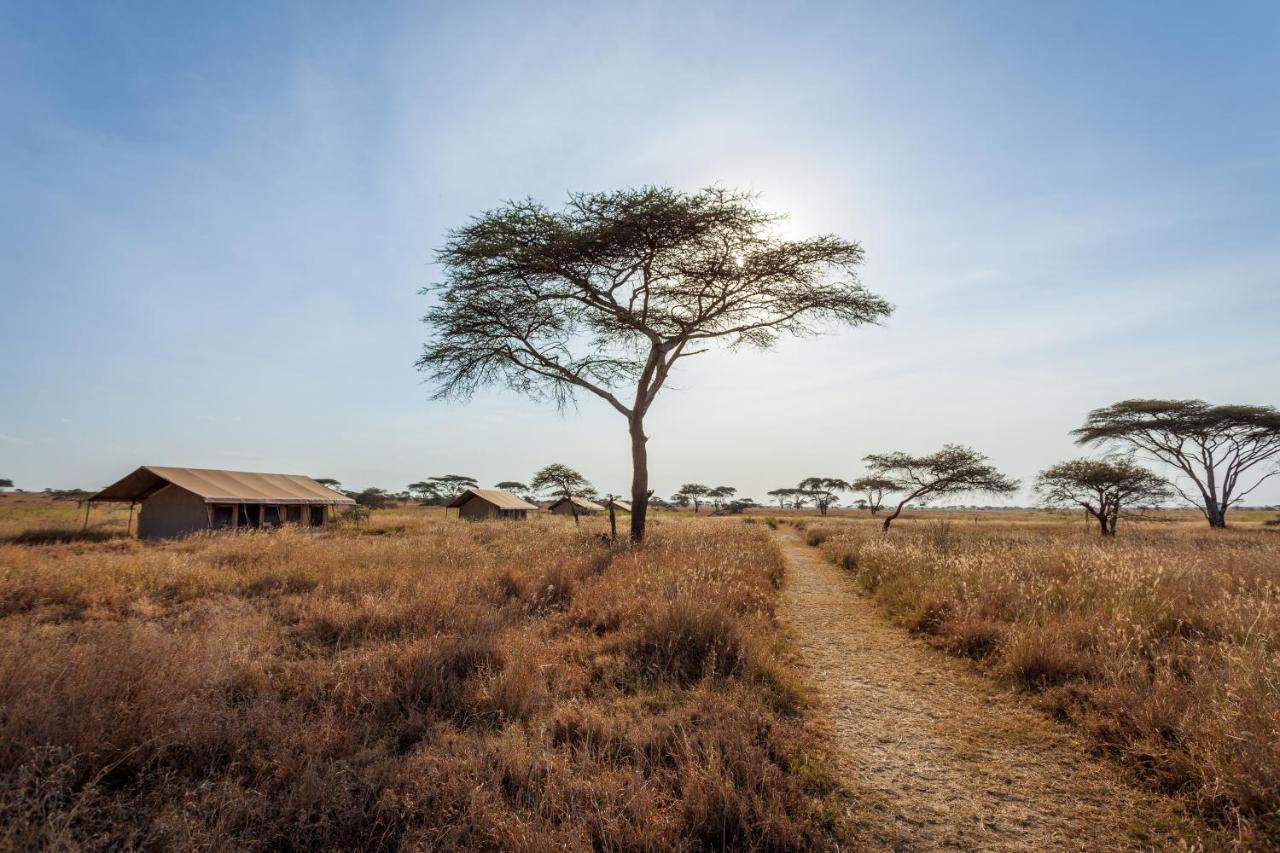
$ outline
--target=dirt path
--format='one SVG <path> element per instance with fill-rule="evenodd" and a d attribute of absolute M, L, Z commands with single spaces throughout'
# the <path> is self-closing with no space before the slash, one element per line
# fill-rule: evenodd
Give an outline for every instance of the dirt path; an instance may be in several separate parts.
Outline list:
<path fill-rule="evenodd" d="M 1087 746 L 1070 729 L 1051 720 L 971 670 L 887 623 L 872 603 L 860 596 L 843 572 L 801 541 L 796 532 L 784 527 L 777 535 L 789 562 L 781 612 L 829 715 L 829 733 L 840 769 L 859 795 L 857 822 L 873 840 L 871 846 L 913 850 L 964 849 L 968 850 L 1147 849 L 1175 846 L 1176 826 L 1187 824 L 1170 802 L 1126 785 L 1114 765 L 1089 757 Z"/>

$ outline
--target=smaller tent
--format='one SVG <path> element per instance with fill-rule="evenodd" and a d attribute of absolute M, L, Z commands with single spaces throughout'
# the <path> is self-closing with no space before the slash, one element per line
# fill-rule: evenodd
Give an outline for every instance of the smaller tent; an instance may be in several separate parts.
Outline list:
<path fill-rule="evenodd" d="M 498 519 L 526 520 L 529 511 L 537 511 L 538 507 L 509 492 L 489 489 L 467 489 L 447 504 L 447 508 L 456 508 L 460 518 L 472 521 Z"/>
<path fill-rule="evenodd" d="M 630 502 L 619 499 L 604 501 L 603 507 L 607 509 L 611 508 L 618 512 L 630 513 L 632 511 Z"/>
<path fill-rule="evenodd" d="M 572 498 L 572 503 L 576 510 L 576 515 L 591 515 L 598 512 L 604 511 L 605 507 L 583 497 L 576 496 Z M 549 511 L 555 514 L 568 515 L 574 514 L 574 510 L 570 505 L 570 498 L 560 498 L 549 506 Z"/>

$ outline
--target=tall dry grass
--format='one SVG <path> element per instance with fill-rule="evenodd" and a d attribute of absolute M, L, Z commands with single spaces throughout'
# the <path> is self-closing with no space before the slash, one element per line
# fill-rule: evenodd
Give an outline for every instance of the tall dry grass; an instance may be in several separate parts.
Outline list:
<path fill-rule="evenodd" d="M 361 849 L 799 849 L 828 844 L 838 811 L 818 746 L 804 728 L 794 679 L 778 651 L 773 609 L 783 562 L 765 528 L 694 521 L 659 522 L 642 550 L 615 547 L 559 521 L 468 525 L 409 509 L 375 514 L 368 524 L 347 529 L 202 536 L 154 547 L 127 540 L 41 545 L 0 544 L 0 848 Z"/>
<path fill-rule="evenodd" d="M 977 525 L 943 521 L 903 526 L 885 536 L 866 523 L 811 525 L 805 533 L 809 544 L 819 546 L 902 624 L 955 654 L 966 656 L 1095 734 L 1098 743 L 1164 789 L 1186 797 L 1207 817 L 1235 828 L 1244 844 L 1280 845 L 1280 534 L 1260 531 L 1220 531 L 1169 525 L 1132 526 L 1114 542 L 1084 533 L 1074 524 Z"/>

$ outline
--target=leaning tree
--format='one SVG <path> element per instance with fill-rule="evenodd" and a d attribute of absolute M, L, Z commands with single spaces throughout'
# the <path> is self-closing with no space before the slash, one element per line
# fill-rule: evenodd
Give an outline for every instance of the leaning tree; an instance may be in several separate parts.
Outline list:
<path fill-rule="evenodd" d="M 1227 509 L 1240 502 L 1266 480 L 1280 472 L 1275 463 L 1280 457 L 1280 410 L 1270 406 L 1234 405 L 1212 405 L 1200 400 L 1127 400 L 1090 412 L 1084 426 L 1072 432 L 1079 444 L 1111 443 L 1131 449 L 1177 469 L 1191 481 L 1199 498 L 1175 483 L 1173 487 L 1183 499 L 1200 510 L 1212 528 L 1225 528 Z"/>
<path fill-rule="evenodd" d="M 869 455 L 863 458 L 871 476 L 893 482 L 893 494 L 902 496 L 891 513 L 883 520 L 883 528 L 886 532 L 908 504 L 917 501 L 927 501 L 945 496 L 972 493 L 1010 494 L 1018 489 L 1019 483 L 999 473 L 982 454 L 971 448 L 949 443 L 936 453 L 917 457 L 903 452 Z"/>
<path fill-rule="evenodd" d="M 1039 473 L 1034 489 L 1042 503 L 1048 506 L 1080 506 L 1099 524 L 1101 536 L 1115 536 L 1118 520 L 1124 507 L 1155 505 L 1171 496 L 1172 492 L 1166 480 L 1127 457 L 1096 459 L 1083 458 L 1059 463 Z"/>
<path fill-rule="evenodd" d="M 481 215 L 451 234 L 438 256 L 446 280 L 423 291 L 438 298 L 423 320 L 433 332 L 417 364 L 435 385 L 436 398 L 467 397 L 482 386 L 496 383 L 565 408 L 582 390 L 602 398 L 627 420 L 632 456 L 631 538 L 639 542 L 644 536 L 649 491 L 645 417 L 678 361 L 706 351 L 709 343 L 770 348 L 782 334 L 811 334 L 825 321 L 859 326 L 887 318 L 891 306 L 857 282 L 864 251 L 857 243 L 831 235 L 794 240 L 781 238 L 773 227 L 779 218 L 758 208 L 752 195 L 716 187 L 689 193 L 659 186 L 605 193 L 571 195 L 562 210 L 550 209 L 532 199 L 512 202 Z"/>

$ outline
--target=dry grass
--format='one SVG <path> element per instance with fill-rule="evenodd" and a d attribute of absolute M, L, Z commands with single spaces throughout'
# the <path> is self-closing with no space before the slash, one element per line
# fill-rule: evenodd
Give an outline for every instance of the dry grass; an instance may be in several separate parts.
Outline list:
<path fill-rule="evenodd" d="M 651 542 L 637 551 L 605 545 L 590 525 L 578 532 L 561 520 L 467 525 L 418 510 L 396 510 L 349 529 L 202 536 L 155 547 L 121 539 L 24 546 L 19 522 L 0 522 L 9 544 L 0 544 L 0 848 L 363 849 L 803 849 L 831 842 L 837 794 L 803 718 L 793 676 L 778 652 L 774 607 L 783 562 L 765 527 L 682 520 L 655 524 Z M 52 530 L 67 521 L 42 517 L 39 526 Z"/>
<path fill-rule="evenodd" d="M 1259 528 L 1216 532 L 1182 523 L 1132 526 L 1112 543 L 1082 532 L 1078 523 L 1048 522 L 1042 517 L 1003 525 L 939 521 L 902 525 L 883 537 L 872 523 L 834 520 L 807 529 L 805 538 L 855 575 L 860 584 L 904 626 L 1036 696 L 1041 705 L 1084 726 L 1099 744 L 1162 789 L 1187 799 L 1202 815 L 1233 830 L 1245 846 L 1280 844 L 1280 535 Z"/>

